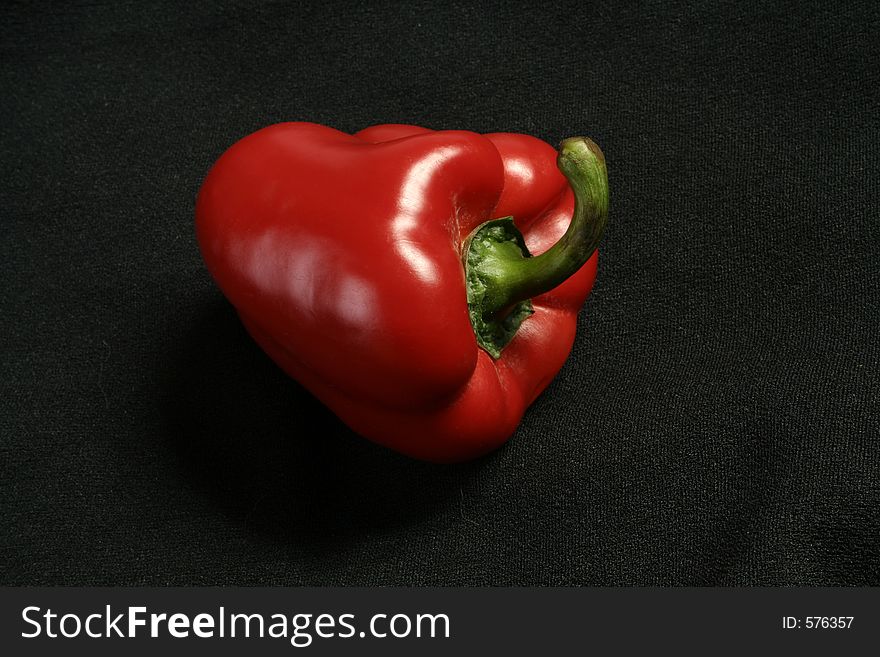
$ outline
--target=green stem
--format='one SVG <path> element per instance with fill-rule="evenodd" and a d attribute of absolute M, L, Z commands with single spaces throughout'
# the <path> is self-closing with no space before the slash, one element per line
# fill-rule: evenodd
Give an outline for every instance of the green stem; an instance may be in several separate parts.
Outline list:
<path fill-rule="evenodd" d="M 498 219 L 484 223 L 475 230 L 465 244 L 465 261 L 470 315 L 479 344 L 495 358 L 514 335 L 522 321 L 532 313 L 530 299 L 556 287 L 580 269 L 596 250 L 607 222 L 609 194 L 604 156 L 598 146 L 587 137 L 574 137 L 562 141 L 556 163 L 568 180 L 575 197 L 575 208 L 569 227 L 557 243 L 543 254 L 533 257 L 529 254 L 522 237 L 511 218 Z"/>

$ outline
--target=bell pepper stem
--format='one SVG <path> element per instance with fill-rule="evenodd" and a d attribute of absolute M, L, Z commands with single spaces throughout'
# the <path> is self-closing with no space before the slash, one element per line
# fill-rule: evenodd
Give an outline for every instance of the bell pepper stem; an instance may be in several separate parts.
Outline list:
<path fill-rule="evenodd" d="M 478 343 L 493 357 L 498 358 L 502 349 L 512 338 L 519 326 L 532 312 L 530 299 L 553 289 L 579 270 L 595 252 L 607 223 L 609 196 L 605 161 L 601 149 L 587 137 L 571 137 L 560 144 L 556 165 L 566 177 L 573 192 L 575 201 L 573 217 L 564 235 L 550 249 L 538 256 L 530 256 L 521 234 L 510 217 L 487 222 L 478 227 L 467 240 L 464 249 L 469 311 Z"/>

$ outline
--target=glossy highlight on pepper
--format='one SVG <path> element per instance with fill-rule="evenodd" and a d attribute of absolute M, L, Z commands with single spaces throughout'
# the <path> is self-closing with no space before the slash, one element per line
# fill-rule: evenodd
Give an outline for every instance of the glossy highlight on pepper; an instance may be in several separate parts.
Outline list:
<path fill-rule="evenodd" d="M 565 141 L 558 151 L 539 139 L 520 134 L 437 131 L 407 125 L 378 125 L 350 135 L 312 123 L 282 123 L 265 128 L 237 142 L 219 158 L 204 181 L 196 203 L 197 236 L 207 267 L 257 343 L 283 369 L 313 393 L 355 431 L 369 439 L 413 457 L 436 462 L 455 462 L 477 457 L 502 445 L 514 432 L 524 412 L 561 368 L 573 344 L 577 314 L 592 287 L 596 270 L 596 250 L 608 213 L 607 173 L 600 149 L 585 137 Z"/>

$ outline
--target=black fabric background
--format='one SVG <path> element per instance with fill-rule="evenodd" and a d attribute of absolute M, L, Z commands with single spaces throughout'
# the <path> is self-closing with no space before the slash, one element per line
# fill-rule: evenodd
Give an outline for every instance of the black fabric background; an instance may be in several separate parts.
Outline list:
<path fill-rule="evenodd" d="M 878 111 L 880 107 L 880 14 L 872 4 L 730 2 L 687 5 L 675 2 L 472 5 L 468 3 L 240 4 L 93 2 L 51 10 L 6 3 L 0 18 L 0 155 L 2 400 L 0 405 L 0 584 L 693 585 L 880 584 L 880 410 L 878 406 Z M 251 341 L 202 265 L 193 230 L 193 201 L 206 170 L 233 141 L 267 124 L 304 119 L 351 131 L 379 122 L 416 123 L 430 127 L 530 133 L 554 143 L 567 135 L 590 134 L 606 152 L 612 190 L 612 218 L 601 249 L 598 282 L 582 313 L 573 355 L 505 448 L 477 462 L 444 467 L 415 462 L 361 440 L 271 363 Z"/>

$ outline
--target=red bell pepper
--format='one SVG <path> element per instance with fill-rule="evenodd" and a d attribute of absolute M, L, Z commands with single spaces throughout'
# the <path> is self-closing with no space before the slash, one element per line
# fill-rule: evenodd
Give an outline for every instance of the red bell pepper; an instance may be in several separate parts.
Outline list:
<path fill-rule="evenodd" d="M 265 128 L 232 145 L 212 167 L 199 193 L 196 209 L 197 236 L 207 267 L 255 340 L 276 363 L 320 399 L 357 433 L 408 455 L 435 462 L 458 462 L 489 452 L 512 436 L 525 410 L 559 371 L 573 345 L 577 313 L 592 287 L 596 271 L 596 249 L 607 219 L 608 193 L 605 163 L 600 149 L 586 137 L 564 140 L 558 152 L 541 140 L 520 134 L 437 131 L 406 125 L 379 125 L 351 135 L 311 123 L 284 123 Z"/>

